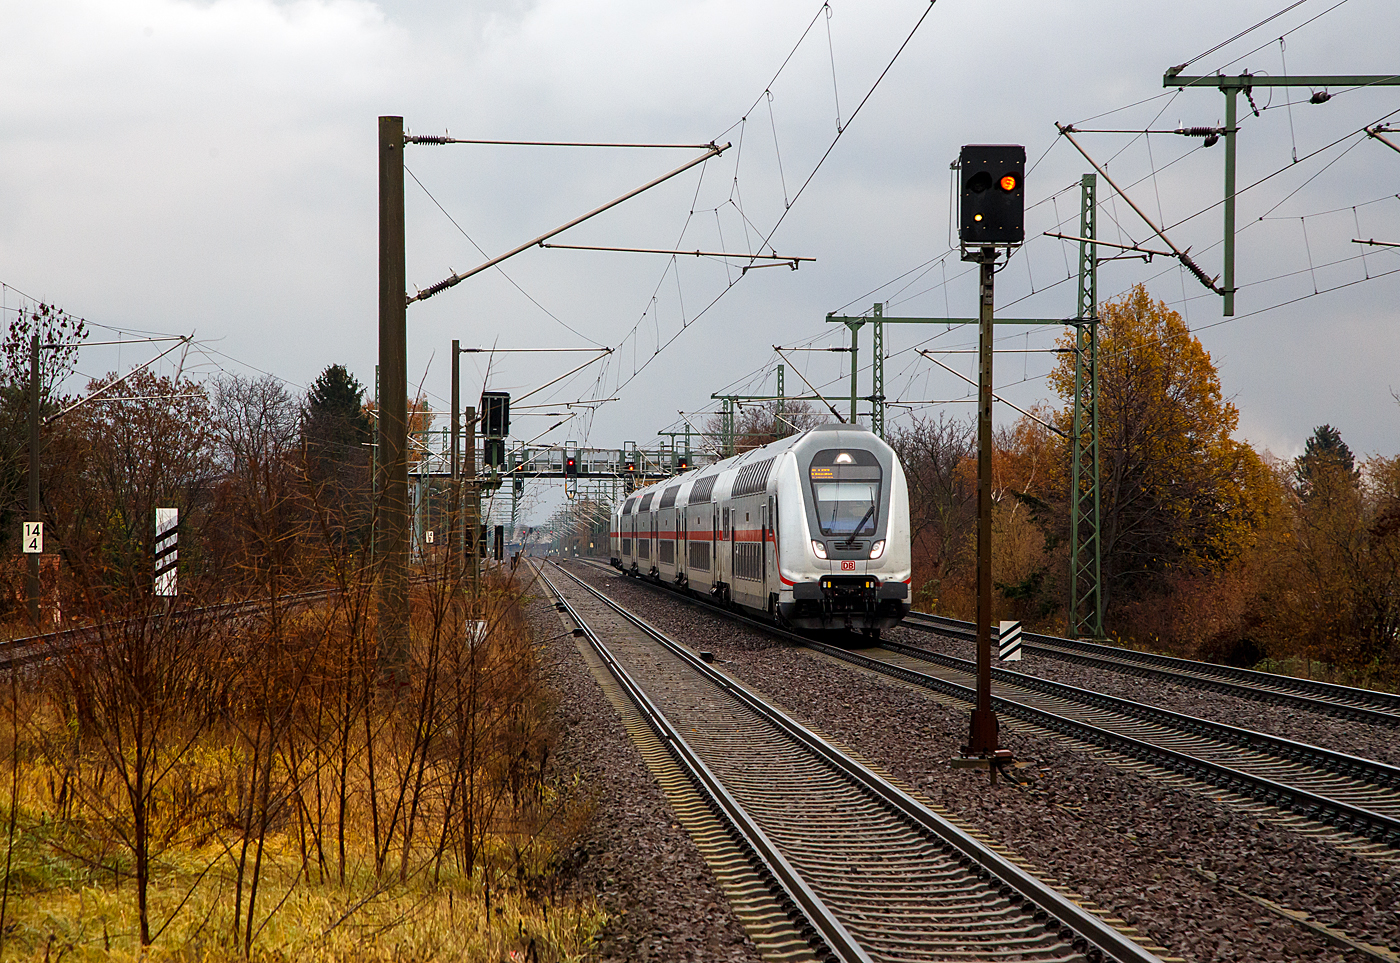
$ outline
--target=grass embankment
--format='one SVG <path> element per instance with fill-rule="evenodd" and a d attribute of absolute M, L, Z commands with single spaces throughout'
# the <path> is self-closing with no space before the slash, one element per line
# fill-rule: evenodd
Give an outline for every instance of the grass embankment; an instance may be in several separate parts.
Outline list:
<path fill-rule="evenodd" d="M 578 786 L 553 784 L 545 777 L 553 717 L 513 584 L 500 582 L 469 614 L 444 591 L 420 590 L 407 658 L 387 660 L 378 653 L 368 596 L 343 596 L 323 609 L 273 617 L 255 627 L 189 619 L 178 626 L 147 613 L 130 613 L 119 630 L 43 671 L 0 682 L 0 955 L 7 959 L 183 959 L 568 961 L 582 959 L 604 919 L 595 903 L 559 893 L 555 867 L 588 813 Z"/>

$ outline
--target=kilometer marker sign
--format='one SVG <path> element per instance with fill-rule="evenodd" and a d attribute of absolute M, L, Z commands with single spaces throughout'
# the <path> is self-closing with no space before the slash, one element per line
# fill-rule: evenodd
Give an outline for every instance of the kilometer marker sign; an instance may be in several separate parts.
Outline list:
<path fill-rule="evenodd" d="M 27 554 L 41 554 L 43 550 L 43 522 L 23 522 L 23 552 Z"/>

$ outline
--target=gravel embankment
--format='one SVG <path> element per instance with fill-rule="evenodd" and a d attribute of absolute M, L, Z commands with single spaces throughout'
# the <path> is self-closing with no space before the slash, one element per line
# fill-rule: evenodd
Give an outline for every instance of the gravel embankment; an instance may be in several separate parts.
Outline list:
<path fill-rule="evenodd" d="M 1028 859 L 1037 872 L 1090 900 L 1188 961 L 1352 960 L 1362 958 L 1201 876 L 1216 873 L 1222 882 L 1290 908 L 1311 911 L 1316 919 L 1368 942 L 1400 948 L 1400 870 L 1252 819 L 1199 793 L 1176 790 L 1138 774 L 1118 769 L 1044 735 L 1003 730 L 1002 744 L 1033 765 L 1020 771 L 1034 778 L 1026 788 L 1003 781 L 990 788 L 985 773 L 950 769 L 948 762 L 966 737 L 968 715 L 965 706 L 828 660 L 661 595 L 653 589 L 598 570 L 577 567 L 578 572 L 682 642 L 714 651 L 717 665 L 783 705 L 793 715 L 872 760 L 933 805 Z"/>
<path fill-rule="evenodd" d="M 583 892 L 595 894 L 610 917 L 591 957 L 601 963 L 693 961 L 697 963 L 759 963 L 759 957 L 698 850 L 678 823 L 664 794 L 651 775 L 612 706 L 585 665 L 571 635 L 561 635 L 561 622 L 552 604 L 538 598 L 525 609 L 537 639 L 542 641 L 542 669 L 548 685 L 556 693 L 561 735 L 554 754 L 553 775 L 568 782 L 577 774 L 594 803 L 592 819 L 565 863 L 566 882 Z"/>
<path fill-rule="evenodd" d="M 1301 709 L 1272 705 L 1232 695 L 1057 660 L 1027 653 L 1020 662 L 994 663 L 998 667 L 1164 708 L 1169 710 L 1400 766 L 1400 730 L 1339 719 Z M 976 658 L 972 642 L 912 628 L 895 628 L 889 637 L 948 655 L 971 660 Z"/>

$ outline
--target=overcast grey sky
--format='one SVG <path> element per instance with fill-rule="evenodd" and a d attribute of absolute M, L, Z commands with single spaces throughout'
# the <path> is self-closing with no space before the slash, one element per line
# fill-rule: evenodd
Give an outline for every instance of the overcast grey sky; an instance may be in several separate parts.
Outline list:
<path fill-rule="evenodd" d="M 1224 97 L 1213 88 L 1163 94 L 1161 74 L 1286 6 L 1285 0 L 1225 4 L 939 0 L 857 116 L 850 117 L 929 6 L 921 0 L 802 2 L 367 2 L 363 0 L 9 0 L 0 4 L 6 53 L 0 63 L 0 279 L 10 313 L 26 295 L 118 329 L 196 334 L 186 371 L 270 371 L 301 387 L 337 361 L 371 385 L 376 354 L 376 116 L 400 113 L 411 131 L 475 138 L 733 143 L 723 156 L 557 239 L 560 243 L 751 252 L 769 232 L 774 250 L 818 260 L 746 274 L 709 259 L 535 249 L 409 310 L 409 379 L 446 405 L 451 338 L 473 347 L 617 347 L 613 356 L 531 401 L 620 397 L 544 437 L 609 447 L 639 441 L 710 405 L 711 391 L 772 391 L 775 345 L 844 345 L 826 312 L 864 313 L 878 299 L 892 316 L 974 313 L 973 277 L 949 250 L 949 165 L 964 142 L 1024 142 L 1030 155 L 1028 243 L 998 280 L 998 308 L 1010 316 L 1060 318 L 1074 313 L 1073 248 L 1040 232 L 1076 232 L 1081 159 L 1053 123 L 1132 130 L 1222 123 Z M 1316 424 L 1333 423 L 1358 453 L 1400 453 L 1400 307 L 1400 248 L 1355 246 L 1352 237 L 1400 240 L 1400 154 L 1354 131 L 1400 110 L 1400 88 L 1334 89 L 1329 103 L 1309 105 L 1307 91 L 1256 91 L 1257 119 L 1241 101 L 1240 185 L 1280 172 L 1240 198 L 1238 318 L 1223 323 L 1219 301 L 1170 261 L 1116 261 L 1100 269 L 1104 299 L 1140 282 L 1188 316 L 1241 412 L 1240 436 L 1283 457 L 1296 454 Z M 409 287 L 423 287 L 518 244 L 677 166 L 696 152 L 454 146 L 409 148 L 406 202 Z M 1400 69 L 1400 6 L 1388 0 L 1311 0 L 1189 67 L 1187 73 L 1390 74 Z M 1224 148 L 1172 135 L 1083 134 L 1080 141 L 1146 211 L 1164 221 L 1212 275 L 1219 270 L 1221 225 L 1220 201 Z M 914 346 L 968 349 L 972 331 L 890 327 L 886 393 L 907 401 L 966 398 L 970 388 L 911 351 Z M 583 356 L 499 355 L 491 362 L 490 387 L 522 394 L 579 363 Z M 998 390 L 1022 406 L 1046 398 L 1050 354 L 1006 354 L 997 357 Z M 1145 242 L 1151 232 L 1101 183 L 1100 237 Z M 824 392 L 845 393 L 843 354 L 792 355 Z M 79 367 L 91 375 L 149 357 L 150 348 L 85 351 Z M 1050 348 L 1061 327 L 1002 332 L 1004 348 Z M 526 439 L 557 421 L 520 412 L 514 434 Z M 464 397 L 481 390 L 487 366 L 466 358 Z M 972 356 L 951 354 L 948 363 L 972 375 Z"/>

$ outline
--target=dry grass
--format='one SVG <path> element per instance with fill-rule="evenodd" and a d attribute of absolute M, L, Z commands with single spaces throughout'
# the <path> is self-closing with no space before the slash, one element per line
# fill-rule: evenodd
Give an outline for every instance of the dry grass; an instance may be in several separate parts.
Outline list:
<path fill-rule="evenodd" d="M 439 584 L 417 590 L 410 663 L 387 672 L 373 643 L 374 627 L 368 593 L 342 595 L 327 606 L 235 628 L 202 621 L 165 633 L 161 619 L 141 620 L 30 679 L 6 679 L 0 697 L 0 859 L 5 871 L 0 938 L 4 959 L 206 959 L 567 961 L 583 959 L 605 918 L 595 903 L 559 895 L 555 868 L 589 813 L 580 787 L 552 785 L 544 776 L 552 738 L 552 706 L 538 679 L 533 642 L 520 616 L 518 588 L 502 579 L 471 606 Z"/>
<path fill-rule="evenodd" d="M 284 901 L 258 934 L 250 957 L 304 961 L 375 960 L 582 960 L 604 918 L 594 904 L 535 901 L 516 891 L 494 892 L 488 914 L 481 879 L 446 878 L 435 882 L 422 875 L 404 882 L 377 880 L 368 861 L 359 863 L 345 884 L 308 881 L 297 872 L 296 842 L 283 836 L 270 841 L 278 856 L 265 882 Z M 34 844 L 21 847 L 13 869 L 20 892 L 12 894 L 5 951 L 6 959 L 142 959 L 135 903 L 130 888 L 93 878 L 96 874 L 44 848 L 44 840 L 34 839 Z M 230 928 L 229 898 L 233 880 L 217 867 L 226 860 L 218 845 L 184 850 L 168 854 L 151 895 L 152 914 L 161 931 L 144 959 L 244 959 Z"/>

